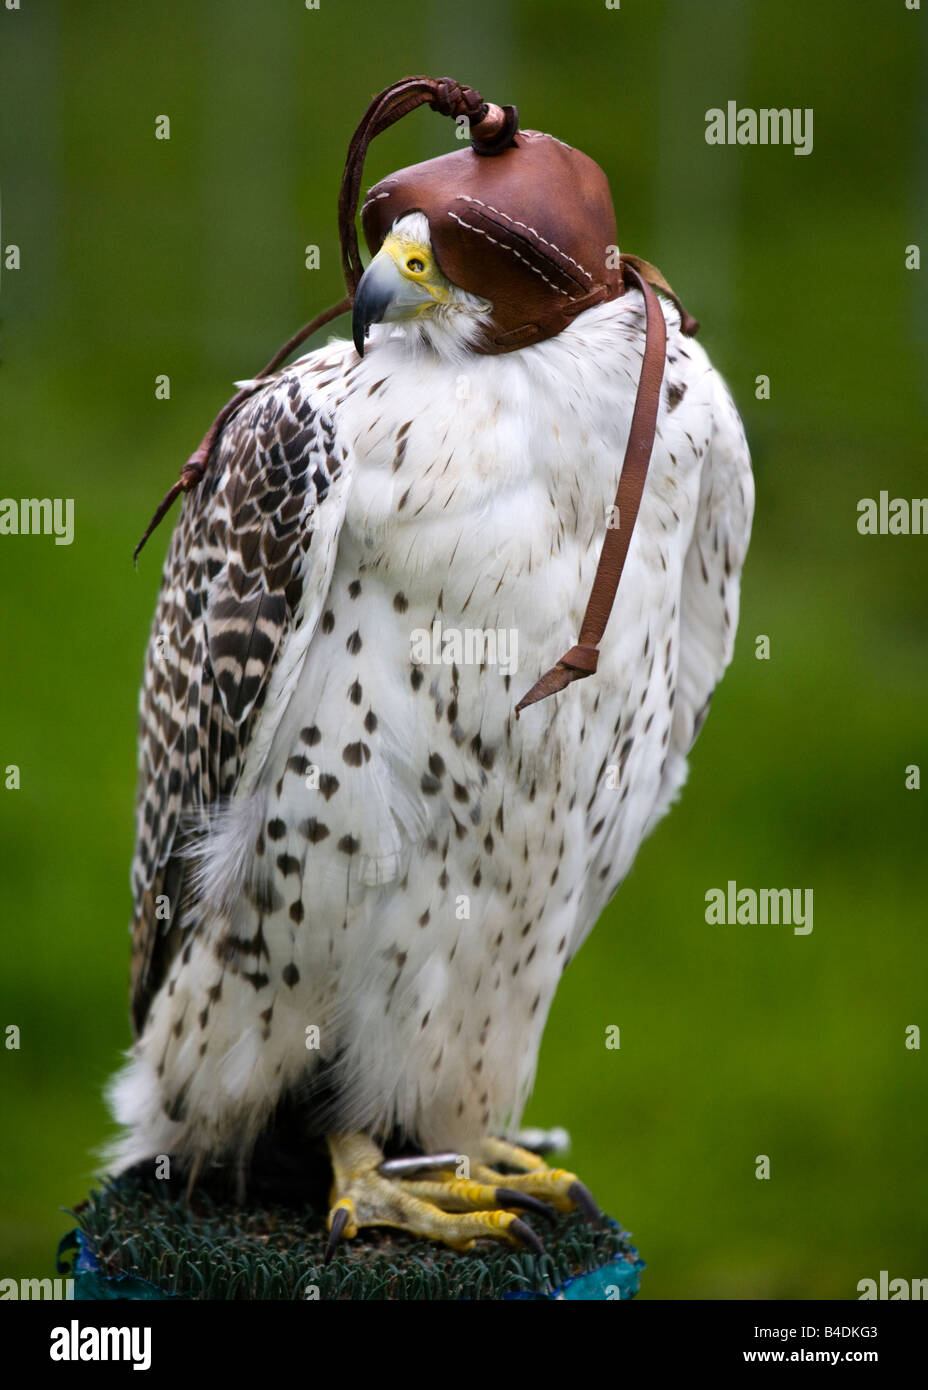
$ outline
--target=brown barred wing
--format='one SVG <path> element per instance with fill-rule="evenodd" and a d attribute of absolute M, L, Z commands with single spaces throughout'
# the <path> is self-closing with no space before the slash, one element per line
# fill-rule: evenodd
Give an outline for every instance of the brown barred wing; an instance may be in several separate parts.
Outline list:
<path fill-rule="evenodd" d="M 204 482 L 187 496 L 168 551 L 146 658 L 140 701 L 136 842 L 132 873 L 134 904 L 131 995 L 134 1029 L 142 1030 L 151 1000 L 188 930 L 196 930 L 196 907 L 184 891 L 190 839 L 207 825 L 211 812 L 235 791 L 249 744 L 259 725 L 270 674 L 290 634 L 317 622 L 331 578 L 348 486 L 348 453 L 338 440 L 335 406 L 314 402 L 307 372 L 298 367 L 282 374 L 248 401 L 226 426 Z"/>

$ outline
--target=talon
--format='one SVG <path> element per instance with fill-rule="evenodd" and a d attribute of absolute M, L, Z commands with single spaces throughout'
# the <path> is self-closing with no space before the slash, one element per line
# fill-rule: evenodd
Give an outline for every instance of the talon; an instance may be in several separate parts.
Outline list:
<path fill-rule="evenodd" d="M 505 1187 L 497 1187 L 495 1191 L 496 1201 L 503 1207 L 515 1207 L 535 1212 L 550 1221 L 556 1221 L 557 1214 L 554 1208 L 529 1194 Z"/>
<path fill-rule="evenodd" d="M 579 1180 L 575 1180 L 567 1190 L 567 1194 L 573 1201 L 584 1217 L 592 1224 L 597 1227 L 602 1226 L 602 1213 L 596 1201 L 590 1191 Z"/>
<path fill-rule="evenodd" d="M 543 1255 L 545 1251 L 544 1245 L 530 1226 L 519 1218 L 514 1218 L 507 1228 L 507 1233 L 516 1237 L 519 1241 L 536 1255 Z"/>
<path fill-rule="evenodd" d="M 340 1206 L 335 1209 L 331 1219 L 330 1231 L 322 1263 L 326 1266 L 331 1260 L 347 1226 L 350 1218 L 350 1212 L 347 1206 Z"/>

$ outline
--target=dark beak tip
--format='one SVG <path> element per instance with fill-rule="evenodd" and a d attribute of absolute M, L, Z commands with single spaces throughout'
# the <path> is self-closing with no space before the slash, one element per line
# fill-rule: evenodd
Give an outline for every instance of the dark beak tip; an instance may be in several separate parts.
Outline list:
<path fill-rule="evenodd" d="M 352 325 L 352 335 L 353 341 L 359 356 L 363 358 L 365 349 L 365 342 L 367 331 L 367 325 L 358 309 L 356 300 L 353 306 Z"/>
<path fill-rule="evenodd" d="M 367 333 L 371 324 L 381 322 L 390 303 L 392 291 L 390 285 L 383 283 L 382 271 L 372 273 L 373 262 L 362 275 L 355 292 L 352 313 L 352 334 L 354 343 L 360 357 L 364 356 Z"/>

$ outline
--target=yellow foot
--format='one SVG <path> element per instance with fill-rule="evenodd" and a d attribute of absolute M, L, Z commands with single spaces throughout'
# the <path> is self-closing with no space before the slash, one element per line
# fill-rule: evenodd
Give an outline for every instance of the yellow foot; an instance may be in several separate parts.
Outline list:
<path fill-rule="evenodd" d="M 600 1224 L 602 1218 L 598 1205 L 586 1186 L 570 1171 L 548 1167 L 538 1155 L 531 1151 L 494 1137 L 486 1137 L 479 1147 L 471 1173 L 478 1181 L 487 1181 L 490 1173 L 494 1180 L 503 1182 L 507 1188 L 545 1201 L 562 1213 L 578 1208 L 594 1225 Z M 517 1171 L 504 1177 L 494 1170 L 501 1164 Z"/>
<path fill-rule="evenodd" d="M 530 1226 L 509 1208 L 533 1211 L 548 1218 L 555 1216 L 552 1207 L 564 1212 L 579 1207 L 588 1218 L 598 1222 L 601 1216 L 593 1198 L 572 1173 L 548 1168 L 536 1154 L 496 1139 L 485 1139 L 472 1156 L 447 1154 L 386 1161 L 380 1148 L 364 1134 L 327 1137 L 334 1178 L 328 1228 L 330 1233 L 325 1256 L 328 1262 L 342 1236 L 353 1238 L 362 1227 L 391 1226 L 423 1238 L 439 1240 L 459 1251 L 470 1250 L 478 1239 L 492 1239 L 526 1247 L 538 1254 L 545 1249 Z M 495 1163 L 516 1171 L 505 1175 L 495 1170 Z"/>

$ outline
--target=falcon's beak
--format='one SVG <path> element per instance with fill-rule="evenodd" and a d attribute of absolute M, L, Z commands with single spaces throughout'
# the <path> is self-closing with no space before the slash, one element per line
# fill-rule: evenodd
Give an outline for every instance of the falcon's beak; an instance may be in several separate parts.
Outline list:
<path fill-rule="evenodd" d="M 354 343 L 360 356 L 364 355 L 365 338 L 370 324 L 383 321 L 394 321 L 412 317 L 425 307 L 435 302 L 434 296 L 426 285 L 410 279 L 404 274 L 386 242 L 361 277 L 354 297 L 352 326 Z"/>

